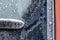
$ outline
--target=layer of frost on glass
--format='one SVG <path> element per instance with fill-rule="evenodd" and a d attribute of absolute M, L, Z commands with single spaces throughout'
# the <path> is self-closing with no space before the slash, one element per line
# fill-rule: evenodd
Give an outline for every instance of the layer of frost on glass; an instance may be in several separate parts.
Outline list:
<path fill-rule="evenodd" d="M 24 24 L 24 22 L 19 19 L 22 19 L 22 17 L 24 14 L 25 13 L 29 10 L 27 9 L 31 3 L 31 0 L 0 0 L 0 21 L 14 21 L 14 22 L 18 21 Z"/>
<path fill-rule="evenodd" d="M 10 18 L 15 19 L 20 19 L 23 15 L 26 11 L 27 13 L 27 9 L 31 2 L 31 0 L 0 0 L 0 18 L 8 18 L 12 19 Z"/>

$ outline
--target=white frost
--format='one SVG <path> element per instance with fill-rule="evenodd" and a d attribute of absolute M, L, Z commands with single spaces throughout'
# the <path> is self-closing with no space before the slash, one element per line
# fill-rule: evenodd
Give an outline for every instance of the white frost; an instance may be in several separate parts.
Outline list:
<path fill-rule="evenodd" d="M 18 11 L 21 18 L 24 14 L 25 13 L 28 11 L 27 9 L 31 3 L 32 0 L 19 0 L 18 5 L 17 4 L 18 7 Z"/>

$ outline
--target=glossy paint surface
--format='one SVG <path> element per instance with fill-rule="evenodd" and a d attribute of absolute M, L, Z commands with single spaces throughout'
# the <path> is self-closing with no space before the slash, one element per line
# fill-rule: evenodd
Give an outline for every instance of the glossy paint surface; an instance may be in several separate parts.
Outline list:
<path fill-rule="evenodd" d="M 60 0 L 55 0 L 55 7 L 56 19 L 56 40 L 60 40 Z"/>

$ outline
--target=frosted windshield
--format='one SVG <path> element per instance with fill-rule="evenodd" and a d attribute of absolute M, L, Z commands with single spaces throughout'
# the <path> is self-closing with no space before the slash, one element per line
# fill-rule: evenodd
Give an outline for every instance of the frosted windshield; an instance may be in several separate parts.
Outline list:
<path fill-rule="evenodd" d="M 27 9 L 30 4 L 31 4 L 31 0 L 0 0 L 0 18 L 5 18 L 16 19 L 20 19 L 23 15 L 24 13 L 28 11 Z"/>

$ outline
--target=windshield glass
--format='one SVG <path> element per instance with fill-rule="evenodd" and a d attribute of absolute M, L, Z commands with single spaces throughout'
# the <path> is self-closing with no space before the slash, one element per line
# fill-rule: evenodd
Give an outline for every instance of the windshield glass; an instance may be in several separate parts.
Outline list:
<path fill-rule="evenodd" d="M 25 12 L 26 14 L 27 10 L 27 9 L 31 3 L 31 0 L 0 0 L 0 18 L 4 18 L 17 19 L 21 19 Z"/>

